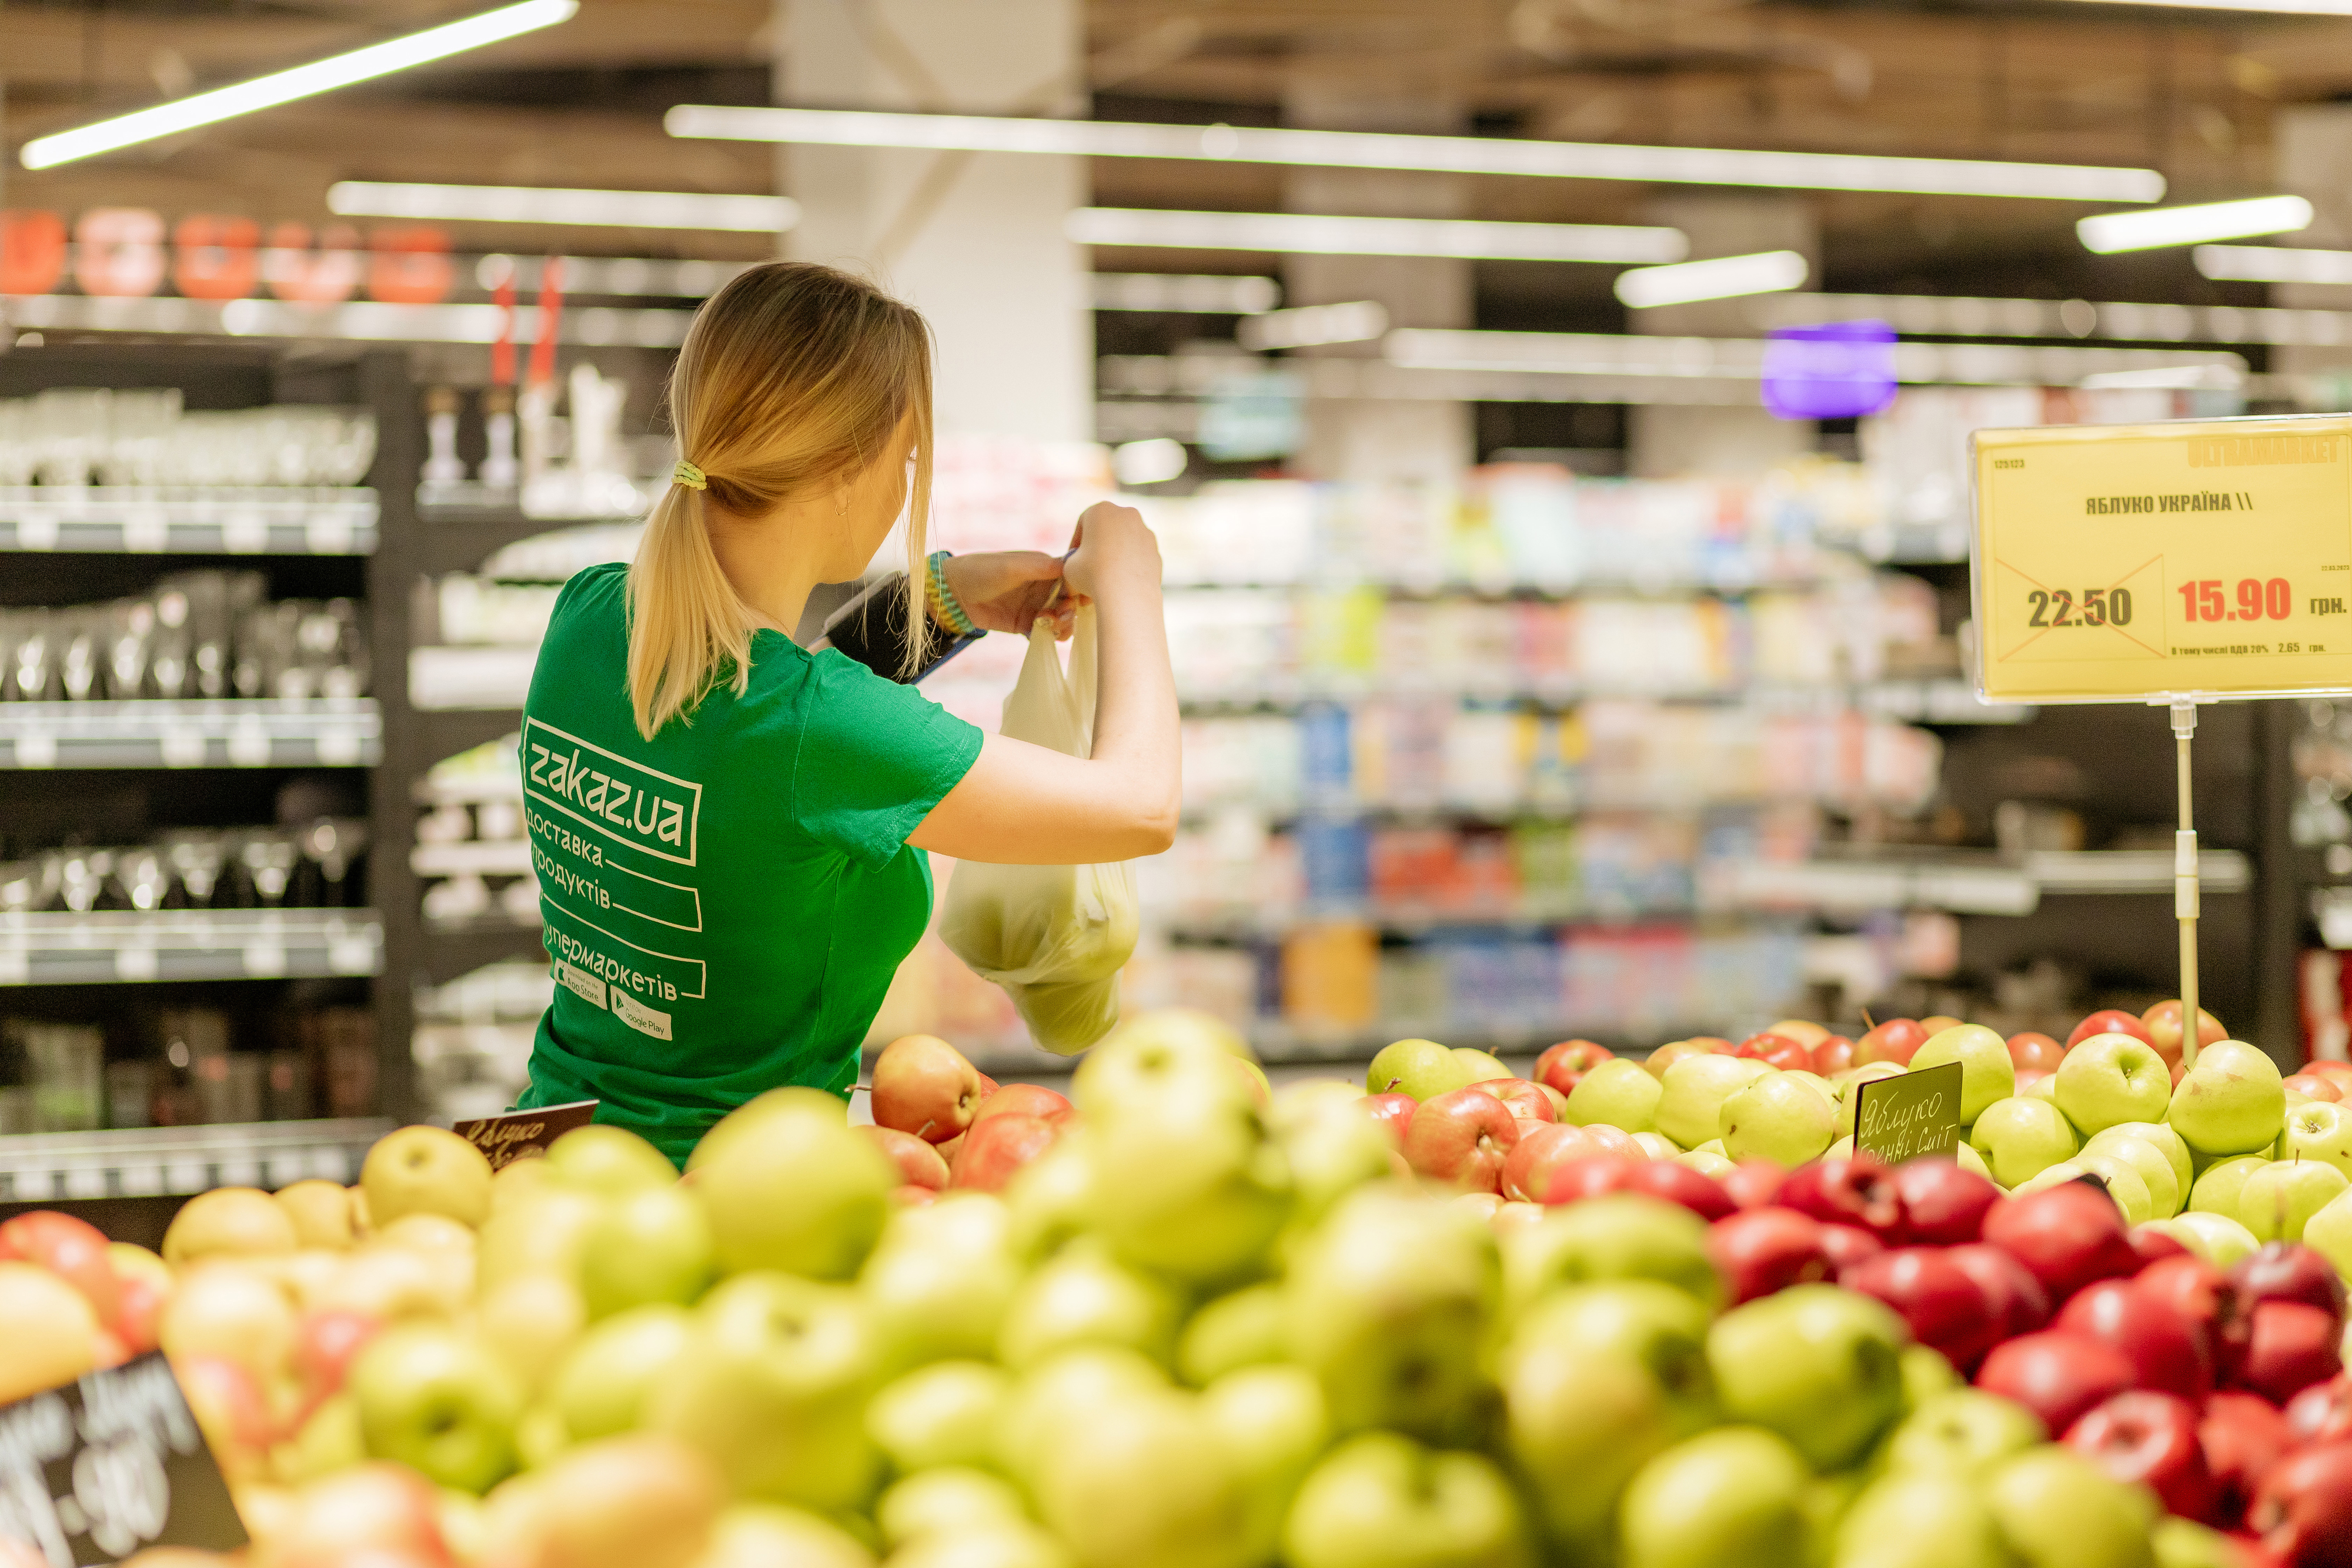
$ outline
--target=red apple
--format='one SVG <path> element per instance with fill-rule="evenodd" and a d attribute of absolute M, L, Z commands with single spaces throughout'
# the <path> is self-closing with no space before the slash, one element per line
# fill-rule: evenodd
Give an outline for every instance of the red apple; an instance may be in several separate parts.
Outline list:
<path fill-rule="evenodd" d="M 2153 1040 L 2147 1029 L 2138 1017 L 2120 1009 L 2107 1009 L 2096 1010 L 2086 1016 L 2076 1024 L 2064 1043 L 2068 1050 L 2096 1034 L 2121 1033 L 2153 1045 Z"/>
<path fill-rule="evenodd" d="M 1931 1034 L 1919 1021 L 1908 1019 L 1890 1019 L 1871 1028 L 1855 1042 L 1853 1062 L 1858 1066 L 1884 1061 L 1907 1066 L 1913 1055 Z"/>
<path fill-rule="evenodd" d="M 1563 1094 L 1571 1092 L 1584 1074 L 1603 1061 L 1612 1059 L 1614 1053 L 1606 1048 L 1590 1040 L 1576 1039 L 1559 1042 L 1547 1048 L 1538 1058 L 1531 1076 L 1538 1082 L 1548 1084 Z"/>
<path fill-rule="evenodd" d="M 2310 1385 L 2293 1397 L 2287 1404 L 2283 1414 L 2297 1445 L 2352 1437 L 2352 1376 L 2341 1373 L 2325 1382 Z"/>
<path fill-rule="evenodd" d="M 1856 1044 L 1852 1039 L 1840 1035 L 1830 1035 L 1811 1048 L 1811 1071 L 1825 1077 L 1849 1069 L 1856 1064 Z"/>
<path fill-rule="evenodd" d="M 2294 1444 L 2294 1436 L 2278 1409 L 2256 1395 L 2221 1389 L 2208 1400 L 2199 1428 L 2200 1443 L 2217 1484 L 2219 1495 L 2210 1521 L 2219 1528 L 2232 1529 L 2241 1523 L 2262 1478 Z"/>
<path fill-rule="evenodd" d="M 341 1568 L 362 1563 L 445 1563 L 451 1560 L 438 1524 L 438 1497 L 430 1482 L 404 1466 L 372 1461 L 325 1476 L 292 1494 L 286 1514 L 268 1537 L 268 1559 L 274 1568 Z"/>
<path fill-rule="evenodd" d="M 2305 1062 L 2298 1071 L 2302 1073 L 2324 1077 L 2334 1082 L 2343 1096 L 2352 1097 L 2352 1062 L 2340 1061 L 2330 1060 L 2316 1060 Z"/>
<path fill-rule="evenodd" d="M 2147 1485 L 2169 1512 L 2192 1520 L 2203 1520 L 2212 1510 L 2221 1491 L 2199 1441 L 2197 1411 L 2189 1402 L 2173 1396 L 2142 1389 L 2116 1395 L 2083 1416 L 2064 1434 L 2063 1442 L 2089 1458 L 2117 1481 Z"/>
<path fill-rule="evenodd" d="M 1503 1166 L 1521 1137 L 1521 1124 L 1509 1106 L 1486 1089 L 1474 1086 L 1448 1092 L 1421 1103 L 1407 1124 L 1403 1147 L 1404 1157 L 1418 1175 L 1446 1182 L 1468 1192 L 1497 1192 Z"/>
<path fill-rule="evenodd" d="M 1696 1055 L 1708 1053 L 1708 1045 L 1697 1040 L 1688 1040 L 1670 1042 L 1656 1048 L 1643 1061 L 1643 1067 L 1653 1076 L 1662 1079 L 1664 1072 L 1675 1061 Z"/>
<path fill-rule="evenodd" d="M 917 1034 L 896 1039 L 877 1056 L 871 1075 L 873 1116 L 877 1124 L 915 1135 L 933 1144 L 944 1142 L 962 1132 L 972 1122 L 985 1095 L 982 1077 L 968 1059 L 948 1042 L 935 1036 Z"/>
<path fill-rule="evenodd" d="M 2053 1328 L 2099 1340 L 2121 1351 L 2133 1363 L 2137 1387 L 2170 1394 L 2193 1403 L 2201 1401 L 2213 1386 L 2210 1351 L 2200 1326 L 2190 1318 L 2131 1280 L 2109 1279 L 2093 1282 L 2074 1294 L 2059 1311 Z"/>
<path fill-rule="evenodd" d="M 2054 1071 L 2063 1059 L 2065 1048 L 2049 1035 L 2036 1031 L 2023 1031 L 2009 1038 L 2007 1044 L 2013 1069 L 2024 1070 L 2028 1069 L 2045 1073 Z"/>
<path fill-rule="evenodd" d="M 1554 1207 L 1626 1189 L 1636 1166 L 1646 1162 L 1629 1155 L 1586 1155 L 1555 1166 L 1540 1201 Z"/>
<path fill-rule="evenodd" d="M 2170 1234 L 2142 1226 L 2134 1228 L 2130 1234 L 2131 1242 L 2136 1255 L 2143 1266 L 2170 1258 L 2191 1255 L 2185 1244 Z"/>
<path fill-rule="evenodd" d="M 2183 1010 L 2181 1000 L 2176 998 L 2154 1004 L 2139 1017 L 2149 1040 L 2168 1063 L 2178 1063 L 2182 1060 Z M 2200 1008 L 2198 1050 L 2229 1038 L 2226 1029 L 2215 1017 Z"/>
<path fill-rule="evenodd" d="M 1885 1244 L 1869 1231 L 1855 1226 L 1832 1223 L 1822 1226 L 1823 1245 L 1838 1273 L 1886 1251 Z"/>
<path fill-rule="evenodd" d="M 2295 1301 L 2326 1311 L 2341 1323 L 2347 1309 L 2346 1284 L 2331 1264 L 2314 1249 L 2292 1243 L 2272 1241 L 2237 1262 L 2230 1271 L 2230 1279 L 2248 1305 L 2260 1301 L 2274 1300 Z"/>
<path fill-rule="evenodd" d="M 1542 1200 L 1557 1206 L 1615 1191 L 1637 1191 L 1677 1203 L 1712 1223 L 1736 1211 L 1734 1204 L 1719 1184 L 1703 1174 L 1672 1161 L 1653 1161 L 1624 1156 L 1605 1156 L 1574 1159 L 1556 1168 Z"/>
<path fill-rule="evenodd" d="M 975 1124 L 966 1134 L 950 1166 L 950 1186 L 999 1192 L 1017 1172 L 1049 1148 L 1060 1133 L 1058 1125 L 1041 1117 L 1008 1113 Z"/>
<path fill-rule="evenodd" d="M 2042 1419 L 2047 1430 L 2062 1434 L 2084 1414 L 2111 1396 L 2132 1388 L 2136 1374 L 2132 1363 L 2121 1351 L 2103 1342 L 2059 1330 L 2047 1330 L 2011 1339 L 1993 1348 L 1974 1379 L 1978 1386 L 2023 1406 Z"/>
<path fill-rule="evenodd" d="M 1779 1070 L 1811 1070 L 1811 1053 L 1807 1046 L 1771 1033 L 1763 1033 L 1748 1037 L 1735 1047 L 1731 1054 L 1740 1058 L 1759 1060 Z"/>
<path fill-rule="evenodd" d="M 112 1329 L 131 1354 L 142 1354 L 159 1347 L 161 1318 L 172 1296 L 168 1287 L 154 1280 L 142 1277 L 129 1277 L 121 1281 L 118 1312 Z"/>
<path fill-rule="evenodd" d="M 0 1223 L 0 1261 L 24 1261 L 45 1267 L 61 1278 L 87 1299 L 102 1324 L 112 1325 L 120 1310 L 120 1281 L 108 1255 L 109 1238 L 86 1221 L 57 1211 L 36 1210 Z"/>
<path fill-rule="evenodd" d="M 2302 1094 L 2305 1099 L 2338 1103 L 2343 1099 L 2343 1092 L 2332 1077 L 2306 1071 L 2300 1071 L 2284 1079 L 2284 1086 L 2286 1090 Z"/>
<path fill-rule="evenodd" d="M 2279 1568 L 2332 1568 L 2352 1562 L 2352 1440 L 2319 1444 L 2284 1456 L 2263 1474 L 2248 1511 L 2247 1523 Z"/>
<path fill-rule="evenodd" d="M 1507 1078 L 1481 1082 L 1469 1087 L 1486 1092 L 1502 1101 L 1522 1124 L 1554 1124 L 1559 1121 L 1552 1103 L 1539 1084 L 1525 1079 Z"/>
<path fill-rule="evenodd" d="M 1969 1276 L 1985 1296 L 2001 1327 L 2001 1338 L 2011 1338 L 2046 1327 L 2052 1314 L 2048 1297 L 2034 1276 L 2012 1256 L 1997 1247 L 1978 1243 L 1947 1248 L 1945 1257 Z"/>
<path fill-rule="evenodd" d="M 2133 1288 L 2161 1301 L 2189 1321 L 2202 1326 L 2210 1343 L 2218 1337 L 2224 1324 L 2242 1317 L 2242 1308 L 2238 1291 L 2220 1270 L 2205 1260 L 2186 1252 L 2147 1262 L 2133 1279 Z"/>
<path fill-rule="evenodd" d="M 1788 1174 L 1786 1169 L 1774 1161 L 1767 1159 L 1750 1159 L 1738 1163 L 1731 1172 L 1719 1179 L 1720 1184 L 1738 1207 L 1744 1210 L 1757 1208 L 1774 1203 Z"/>
<path fill-rule="evenodd" d="M 2341 1322 L 2322 1309 L 2296 1301 L 2277 1299 L 2259 1301 L 2252 1307 L 2243 1359 L 2235 1371 L 2236 1384 L 2283 1406 L 2307 1386 L 2333 1378 L 2341 1369 Z"/>
<path fill-rule="evenodd" d="M 898 1167 L 903 1184 L 938 1189 L 949 1185 L 949 1166 L 934 1145 L 912 1134 L 887 1126 L 875 1125 L 860 1129 L 873 1138 Z"/>
<path fill-rule="evenodd" d="M 1951 1246 L 1978 1241 L 1985 1216 L 2001 1196 L 2000 1188 L 1989 1179 L 1959 1166 L 1954 1159 L 1935 1157 L 1913 1159 L 1895 1167 L 1895 1184 L 1904 1207 L 1907 1238 L 1914 1242 L 1937 1246 Z"/>
<path fill-rule="evenodd" d="M 1768 1206 L 1731 1215 L 1711 1226 L 1708 1249 L 1728 1293 L 1727 1305 L 1738 1305 L 1795 1284 L 1834 1279 L 1836 1271 L 1822 1243 L 1822 1226 L 1810 1218 L 1785 1207 Z"/>
<path fill-rule="evenodd" d="M 351 1362 L 384 1325 L 372 1314 L 341 1309 L 321 1308 L 309 1311 L 298 1321 L 292 1361 L 308 1397 L 315 1403 L 341 1390 Z"/>
<path fill-rule="evenodd" d="M 1405 1127 L 1417 1105 L 1412 1096 L 1390 1092 L 1367 1096 L 1360 1104 L 1374 1124 L 1389 1134 L 1397 1148 L 1402 1149 Z"/>
<path fill-rule="evenodd" d="M 1990 1300 L 1968 1272 L 1948 1260 L 1943 1249 L 1932 1247 L 1900 1247 L 1840 1272 L 1838 1285 L 1883 1301 L 1905 1320 L 1916 1342 L 1933 1347 L 1963 1372 L 1976 1364 L 2002 1337 L 2003 1323 Z"/>
<path fill-rule="evenodd" d="M 1549 1189 L 1555 1171 L 1572 1161 L 1590 1159 L 1616 1152 L 1589 1134 L 1589 1130 L 1571 1125 L 1548 1123 L 1523 1126 L 1518 1142 L 1508 1152 L 1501 1170 L 1499 1190 L 1507 1200 L 1541 1203 Z"/>
<path fill-rule="evenodd" d="M 1729 1055 L 1736 1051 L 1736 1043 L 1725 1038 L 1700 1035 L 1690 1037 L 1690 1043 L 1698 1047 L 1706 1053 Z"/>
<path fill-rule="evenodd" d="M 992 1117 L 1010 1114 L 1031 1116 L 1057 1124 L 1069 1119 L 1076 1112 L 1069 1099 L 1052 1090 L 1033 1084 L 1014 1083 L 996 1088 L 982 1099 L 971 1120 L 975 1125 Z"/>
<path fill-rule="evenodd" d="M 1769 1025 L 1762 1032 L 1772 1034 L 1806 1047 L 1809 1051 L 1831 1036 L 1831 1031 L 1826 1026 L 1809 1019 L 1785 1019 Z"/>
<path fill-rule="evenodd" d="M 2068 1182 L 2020 1197 L 2009 1198 L 1994 1206 L 1986 1217 L 1982 1239 L 2015 1255 L 2040 1282 L 2055 1304 L 2096 1280 L 2135 1273 L 2140 1265 L 2121 1215 L 2112 1200 L 2084 1183 Z"/>
<path fill-rule="evenodd" d="M 1853 1225 L 1866 1230 L 1885 1245 L 1899 1245 L 1907 1236 L 1905 1206 L 1892 1170 L 1870 1155 L 1819 1159 L 1791 1173 L 1778 1200 L 1826 1224 Z"/>

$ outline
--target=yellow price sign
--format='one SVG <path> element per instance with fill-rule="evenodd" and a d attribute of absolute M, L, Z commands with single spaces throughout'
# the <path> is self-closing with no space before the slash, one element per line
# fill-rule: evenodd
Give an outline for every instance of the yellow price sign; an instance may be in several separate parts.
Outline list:
<path fill-rule="evenodd" d="M 1977 507 L 1972 578 L 1980 692 L 1989 702 L 2144 701 L 2165 695 L 2251 696 L 2352 690 L 2352 416 L 2297 416 L 2110 426 L 1979 431 L 1971 437 Z"/>

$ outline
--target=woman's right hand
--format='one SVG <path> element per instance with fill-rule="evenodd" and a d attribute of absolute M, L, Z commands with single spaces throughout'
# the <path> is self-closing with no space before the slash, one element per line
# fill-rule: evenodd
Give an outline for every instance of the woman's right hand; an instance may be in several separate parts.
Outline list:
<path fill-rule="evenodd" d="M 1156 591 L 1163 575 L 1156 538 L 1138 510 L 1108 501 L 1092 504 L 1080 517 L 1074 538 L 1075 549 L 1064 563 L 1064 578 L 1075 592 L 1090 601 L 1126 588 L 1147 584 Z"/>

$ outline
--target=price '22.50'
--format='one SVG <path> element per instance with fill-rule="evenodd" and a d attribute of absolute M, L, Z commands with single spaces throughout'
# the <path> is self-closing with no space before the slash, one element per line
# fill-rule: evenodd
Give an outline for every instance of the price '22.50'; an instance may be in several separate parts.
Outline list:
<path fill-rule="evenodd" d="M 2077 595 L 2068 590 L 2032 591 L 2026 596 L 2032 607 L 2028 624 L 2037 628 L 2077 626 L 2130 625 L 2133 615 L 2133 597 L 2128 589 L 2116 588 L 2108 590 L 2090 589 Z"/>

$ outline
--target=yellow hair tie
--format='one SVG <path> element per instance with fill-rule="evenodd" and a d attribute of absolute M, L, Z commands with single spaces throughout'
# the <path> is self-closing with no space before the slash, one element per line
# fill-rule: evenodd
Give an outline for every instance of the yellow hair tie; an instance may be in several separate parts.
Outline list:
<path fill-rule="evenodd" d="M 702 470 L 689 461 L 680 460 L 674 469 L 674 482 L 698 491 L 708 490 L 707 477 Z"/>

